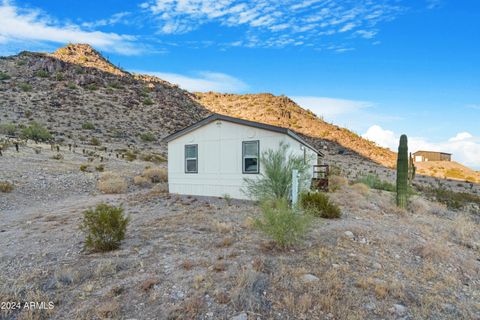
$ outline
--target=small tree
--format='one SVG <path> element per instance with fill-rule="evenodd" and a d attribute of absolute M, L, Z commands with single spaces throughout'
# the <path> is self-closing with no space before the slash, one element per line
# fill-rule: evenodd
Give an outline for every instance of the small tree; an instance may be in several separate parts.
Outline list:
<path fill-rule="evenodd" d="M 31 139 L 35 141 L 35 142 L 42 141 L 48 141 L 53 139 L 53 137 L 49 131 L 44 127 L 40 124 L 34 121 L 32 122 L 31 122 L 29 126 L 22 129 L 22 137 L 27 139 Z"/>
<path fill-rule="evenodd" d="M 123 208 L 111 206 L 106 204 L 100 204 L 93 210 L 88 210 L 84 212 L 83 222 L 79 228 L 86 233 L 85 244 L 85 248 L 95 251 L 99 251 L 103 252 L 117 249 L 125 236 L 127 225 L 130 219 L 123 215 Z"/>
<path fill-rule="evenodd" d="M 292 170 L 296 169 L 299 173 L 299 185 L 301 189 L 306 187 L 308 180 L 308 171 L 310 167 L 309 161 L 302 156 L 298 156 L 288 152 L 288 144 L 281 142 L 277 150 L 270 149 L 262 153 L 260 160 L 263 170 L 257 180 L 245 178 L 245 186 L 242 190 L 246 195 L 253 199 L 259 200 L 266 199 L 284 199 L 291 200 L 292 174 Z"/>

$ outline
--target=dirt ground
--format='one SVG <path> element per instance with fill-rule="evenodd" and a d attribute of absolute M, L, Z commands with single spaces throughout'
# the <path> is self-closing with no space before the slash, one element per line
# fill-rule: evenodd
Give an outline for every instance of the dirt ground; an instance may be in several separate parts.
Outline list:
<path fill-rule="evenodd" d="M 225 199 L 170 195 L 159 184 L 147 189 L 134 186 L 131 179 L 152 163 L 108 158 L 103 162 L 106 170 L 125 176 L 130 186 L 125 194 L 107 195 L 99 193 L 95 187 L 100 172 L 81 172 L 80 164 L 99 165 L 99 160 L 89 163 L 83 154 L 64 151 L 62 160 L 53 160 L 49 145 L 25 147 L 18 155 L 10 149 L 0 158 L 1 179 L 13 182 L 15 189 L 10 193 L 0 193 L 0 302 L 22 302 L 21 310 L 0 310 L 0 319 L 322 319 L 480 319 L 480 231 L 477 218 L 470 214 L 449 211 L 441 205 L 415 196 L 406 212 L 394 207 L 393 194 L 385 191 L 369 190 L 366 186 L 341 183 L 329 197 L 342 208 L 342 218 L 333 220 L 315 219 L 303 243 L 285 251 L 277 249 L 268 239 L 252 226 L 252 220 L 260 214 L 254 202 Z M 120 249 L 107 253 L 88 253 L 83 250 L 84 235 L 79 229 L 83 211 L 103 202 L 122 207 L 131 218 L 126 237 Z M 22 307 L 26 301 L 53 303 L 53 310 L 30 310 Z M 42 148 L 39 154 L 33 148 Z"/>

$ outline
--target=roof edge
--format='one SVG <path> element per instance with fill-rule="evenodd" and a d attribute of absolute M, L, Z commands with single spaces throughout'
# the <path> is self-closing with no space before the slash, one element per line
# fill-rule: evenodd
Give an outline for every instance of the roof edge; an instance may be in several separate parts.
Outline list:
<path fill-rule="evenodd" d="M 318 154 L 324 157 L 323 153 L 312 146 L 299 136 L 291 130 L 287 128 L 276 126 L 258 122 L 228 116 L 215 113 L 191 125 L 173 133 L 163 138 L 162 141 L 169 142 L 174 140 L 201 127 L 214 121 L 219 120 L 230 122 L 243 125 L 250 126 L 266 130 L 285 134 L 289 136 L 294 139 Z"/>

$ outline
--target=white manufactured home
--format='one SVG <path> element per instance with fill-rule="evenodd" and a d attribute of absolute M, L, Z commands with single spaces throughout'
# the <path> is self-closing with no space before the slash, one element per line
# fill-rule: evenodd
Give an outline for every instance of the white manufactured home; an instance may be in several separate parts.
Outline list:
<path fill-rule="evenodd" d="M 244 178 L 258 178 L 263 171 L 260 159 L 263 152 L 269 149 L 277 149 L 282 142 L 288 145 L 288 154 L 302 155 L 306 161 L 310 162 L 313 176 L 313 168 L 317 163 L 322 154 L 289 129 L 216 114 L 214 114 L 184 129 L 167 136 L 164 140 L 168 143 L 168 176 L 169 192 L 186 195 L 215 196 L 220 197 L 226 195 L 238 199 L 249 199 L 242 191 L 244 184 Z"/>

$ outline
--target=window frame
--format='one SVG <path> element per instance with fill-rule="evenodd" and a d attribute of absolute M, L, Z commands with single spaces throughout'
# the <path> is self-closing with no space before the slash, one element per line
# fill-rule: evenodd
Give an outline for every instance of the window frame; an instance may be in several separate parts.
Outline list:
<path fill-rule="evenodd" d="M 184 147 L 184 168 L 185 174 L 198 174 L 198 157 L 199 159 L 198 151 L 198 144 L 186 144 Z M 196 158 L 187 158 L 187 147 L 192 147 L 193 145 L 196 149 Z M 196 166 L 195 171 L 188 171 L 187 159 L 188 160 L 195 160 L 196 162 Z"/>
<path fill-rule="evenodd" d="M 259 174 L 260 172 L 260 140 L 250 140 L 248 141 L 242 141 L 242 173 L 245 174 Z M 246 171 L 245 164 L 245 158 L 246 160 L 245 154 L 245 150 L 244 146 L 249 143 L 256 143 L 257 145 L 257 158 L 256 156 L 257 162 L 257 169 L 255 172 L 251 171 Z M 253 158 L 251 157 L 250 157 L 248 158 Z"/>

